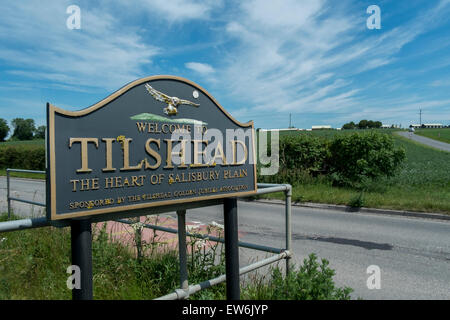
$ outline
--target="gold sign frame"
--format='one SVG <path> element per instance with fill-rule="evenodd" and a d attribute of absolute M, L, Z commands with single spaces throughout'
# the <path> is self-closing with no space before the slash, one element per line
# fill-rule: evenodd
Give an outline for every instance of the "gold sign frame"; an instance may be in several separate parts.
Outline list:
<path fill-rule="evenodd" d="M 253 195 L 257 192 L 256 171 L 256 156 L 255 139 L 256 139 L 253 121 L 242 123 L 233 118 L 206 90 L 197 84 L 189 80 L 180 77 L 168 75 L 160 75 L 142 78 L 131 82 L 97 103 L 87 108 L 77 111 L 70 111 L 59 108 L 47 102 L 47 111 L 48 131 L 47 143 L 48 157 L 47 161 L 48 165 L 47 172 L 48 179 L 47 184 L 47 202 L 51 213 L 46 216 L 53 221 L 65 219 L 70 219 L 90 216 L 102 214 L 116 213 L 122 211 L 128 211 L 175 204 L 200 201 L 211 199 L 227 198 L 232 197 Z M 244 128 L 251 128 L 252 132 L 253 163 L 254 183 L 254 189 L 249 191 L 237 192 L 224 194 L 177 199 L 126 205 L 108 208 L 96 209 L 92 209 L 70 213 L 58 214 L 56 206 L 56 199 L 57 195 L 56 184 L 56 173 L 55 126 L 55 114 L 76 118 L 87 115 L 105 106 L 110 102 L 122 95 L 133 88 L 146 82 L 154 80 L 176 80 L 190 85 L 207 96 L 220 111 L 233 122 L 237 125 Z"/>

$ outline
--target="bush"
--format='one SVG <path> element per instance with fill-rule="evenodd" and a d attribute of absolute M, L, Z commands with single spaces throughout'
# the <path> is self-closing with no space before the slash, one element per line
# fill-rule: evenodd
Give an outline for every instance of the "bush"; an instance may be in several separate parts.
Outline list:
<path fill-rule="evenodd" d="M 270 280 L 266 283 L 259 283 L 259 285 L 250 284 L 244 291 L 244 298 L 262 300 L 349 300 L 352 289 L 347 287 L 343 288 L 336 287 L 334 283 L 333 278 L 336 272 L 328 267 L 329 263 L 326 259 L 322 259 L 320 265 L 315 254 L 310 254 L 308 258 L 303 260 L 303 265 L 297 270 L 292 270 L 286 278 L 278 266 L 273 268 Z"/>
<path fill-rule="evenodd" d="M 280 169 L 276 175 L 268 176 L 258 176 L 258 182 L 279 183 L 287 183 L 294 184 L 311 181 L 311 177 L 326 171 L 326 159 L 329 157 L 328 142 L 325 138 L 306 135 L 297 135 L 295 136 L 285 136 L 280 138 L 279 157 L 279 161 Z"/>
<path fill-rule="evenodd" d="M 32 170 L 45 170 L 45 148 L 28 147 L 20 146 L 22 147 L 9 146 L 0 148 L 0 169 L 10 168 L 14 168 Z"/>
<path fill-rule="evenodd" d="M 297 136 L 289 136 L 283 137 L 280 141 L 280 166 L 284 169 L 297 169 L 309 172 L 314 171 L 319 171 L 324 169 L 325 162 L 324 161 L 328 155 L 328 143 L 325 139 L 308 135 L 299 135 Z"/>
<path fill-rule="evenodd" d="M 320 182 L 326 179 L 336 185 L 360 188 L 365 188 L 371 183 L 383 177 L 392 177 L 398 170 L 405 157 L 405 151 L 401 148 L 395 148 L 393 138 L 389 135 L 376 132 L 360 132 L 347 135 L 337 135 L 331 140 L 321 137 L 316 137 L 308 135 L 287 136 L 280 139 L 280 168 L 278 174 L 271 176 L 258 176 L 260 182 L 297 184 L 302 183 Z M 314 178 L 319 175 L 319 179 Z"/>
<path fill-rule="evenodd" d="M 392 177 L 398 170 L 405 157 L 405 150 L 400 148 L 395 148 L 393 138 L 386 134 L 382 134 L 375 132 L 367 133 L 354 133 L 350 135 L 338 136 L 333 139 L 330 144 L 330 156 L 329 160 L 330 174 L 331 179 L 335 184 L 356 187 L 361 187 L 374 180 L 384 177 Z"/>

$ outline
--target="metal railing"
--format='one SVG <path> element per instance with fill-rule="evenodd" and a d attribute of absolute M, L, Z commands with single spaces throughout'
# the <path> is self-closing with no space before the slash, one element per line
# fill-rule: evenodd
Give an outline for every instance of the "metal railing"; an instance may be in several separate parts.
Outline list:
<path fill-rule="evenodd" d="M 216 278 L 207 280 L 198 284 L 192 285 L 188 284 L 186 241 L 187 236 L 196 238 L 207 239 L 214 242 L 224 243 L 224 239 L 209 235 L 195 234 L 186 232 L 186 226 L 185 219 L 186 209 L 181 208 L 177 210 L 178 222 L 178 229 L 174 229 L 150 224 L 144 224 L 143 227 L 169 233 L 178 234 L 180 265 L 180 288 L 174 292 L 158 298 L 156 300 L 169 300 L 186 299 L 191 295 L 199 291 L 226 281 L 226 276 L 222 275 Z M 251 243 L 238 241 L 238 247 L 247 248 L 276 254 L 273 256 L 262 260 L 239 269 L 239 275 L 243 275 L 247 273 L 281 260 L 286 259 L 286 274 L 290 273 L 291 243 L 291 203 L 292 189 L 289 184 L 274 184 L 258 183 L 258 192 L 254 195 L 259 195 L 280 192 L 285 192 L 285 248 L 277 248 Z M 8 221 L 0 223 L 0 232 L 6 232 L 50 226 L 51 225 L 45 216 L 41 218 L 33 218 Z M 11 201 L 17 201 L 39 206 L 45 207 L 45 204 L 27 200 L 15 198 L 10 196 L 10 172 L 46 173 L 43 171 L 39 171 L 15 169 L 7 169 L 7 189 L 8 211 L 8 217 L 10 217 L 11 211 Z M 116 219 L 115 221 L 130 225 L 136 222 L 125 219 Z"/>
<path fill-rule="evenodd" d="M 31 170 L 19 169 L 15 169 L 7 168 L 6 170 L 7 184 L 7 199 L 8 215 L 8 219 L 12 218 L 11 217 L 11 201 L 23 202 L 28 204 L 46 207 L 46 203 L 41 203 L 29 200 L 21 199 L 13 197 L 11 197 L 10 192 L 10 172 L 32 173 L 40 174 L 44 174 L 47 172 L 43 171 Z"/>

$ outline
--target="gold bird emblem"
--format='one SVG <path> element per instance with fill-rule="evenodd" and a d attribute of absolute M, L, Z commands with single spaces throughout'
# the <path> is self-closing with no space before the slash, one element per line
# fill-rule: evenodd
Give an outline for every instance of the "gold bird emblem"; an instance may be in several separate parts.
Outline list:
<path fill-rule="evenodd" d="M 144 84 L 148 92 L 157 100 L 163 102 L 167 104 L 167 108 L 164 108 L 164 113 L 168 115 L 175 115 L 178 113 L 177 108 L 178 106 L 183 105 L 190 105 L 195 107 L 199 107 L 200 105 L 187 100 L 181 99 L 177 97 L 172 97 L 165 94 L 155 89 L 148 84 Z"/>

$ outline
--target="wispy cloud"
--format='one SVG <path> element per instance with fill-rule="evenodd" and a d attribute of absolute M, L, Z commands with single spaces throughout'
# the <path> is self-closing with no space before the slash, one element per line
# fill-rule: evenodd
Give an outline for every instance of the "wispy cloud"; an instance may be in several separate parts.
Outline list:
<path fill-rule="evenodd" d="M 193 62 L 189 62 L 184 65 L 188 68 L 202 75 L 210 75 L 214 73 L 215 72 L 214 68 L 210 65 L 205 63 Z"/>
<path fill-rule="evenodd" d="M 16 93 L 17 83 L 27 83 L 31 86 L 67 91 L 96 92 L 101 99 L 105 90 L 112 91 L 137 78 L 157 73 L 174 74 L 191 78 L 227 101 L 227 108 L 242 121 L 255 119 L 265 126 L 280 126 L 280 121 L 289 113 L 305 116 L 322 114 L 313 121 L 339 121 L 375 117 L 380 120 L 415 113 L 414 108 L 428 101 L 429 111 L 436 113 L 445 109 L 450 97 L 442 93 L 448 85 L 447 77 L 438 73 L 450 65 L 448 54 L 433 59 L 449 38 L 448 34 L 440 33 L 429 41 L 433 44 L 418 50 L 411 50 L 433 30 L 445 24 L 450 13 L 450 0 L 442 0 L 432 4 L 424 1 L 406 13 L 394 5 L 403 15 L 399 18 L 392 12 L 385 10 L 389 3 L 382 1 L 382 30 L 366 30 L 367 13 L 360 2 L 352 0 L 338 2 L 329 0 L 230 1 L 216 0 L 145 0 L 138 3 L 124 0 L 115 1 L 113 6 L 107 0 L 100 0 L 94 4 L 86 0 L 78 0 L 81 11 L 81 30 L 69 30 L 66 26 L 66 7 L 74 3 L 68 0 L 56 1 L 45 0 L 39 2 L 24 0 L 7 3 L 0 11 L 0 61 L 3 92 L 7 92 L 8 83 Z M 405 52 L 409 52 L 408 59 L 405 63 Z"/>
<path fill-rule="evenodd" d="M 449 3 L 442 1 L 436 6 L 413 17 L 403 25 L 376 33 L 369 34 L 365 28 L 366 16 L 357 14 L 351 2 L 345 2 L 340 8 L 330 7 L 330 1 L 296 1 L 286 0 L 270 3 L 255 0 L 243 3 L 240 7 L 240 13 L 228 22 L 225 29 L 231 39 L 237 43 L 233 50 L 228 52 L 222 65 L 217 67 L 217 73 L 225 76 L 219 84 L 234 95 L 246 100 L 247 104 L 245 111 L 239 113 L 249 115 L 264 112 L 270 117 L 269 111 L 300 112 L 350 112 L 356 113 L 365 103 L 367 91 L 364 86 L 352 80 L 355 76 L 395 63 L 398 55 L 405 46 L 437 25 L 437 21 L 446 14 L 441 10 Z M 380 77 L 377 84 L 382 85 L 386 78 Z"/>
<path fill-rule="evenodd" d="M 66 85 L 96 87 L 111 89 L 119 87 L 125 83 L 135 79 L 143 74 L 143 68 L 152 63 L 152 58 L 159 53 L 159 48 L 146 44 L 136 30 L 131 27 L 125 27 L 115 24 L 115 19 L 106 11 L 100 8 L 85 10 L 81 6 L 81 30 L 69 30 L 66 26 L 68 1 L 46 1 L 40 2 L 39 6 L 31 6 L 31 1 L 24 1 L 12 2 L 0 10 L 0 41 L 8 46 L 0 47 L 0 59 L 8 63 L 7 71 L 25 78 L 39 78 Z"/>
<path fill-rule="evenodd" d="M 154 19 L 161 20 L 171 23 L 183 23 L 187 21 L 198 20 L 205 20 L 210 19 L 213 11 L 222 8 L 223 4 L 223 0 L 169 0 L 171 1 L 163 0 L 148 0 L 140 1 L 138 5 L 134 2 L 126 0 L 118 0 L 117 2 L 122 6 L 134 12 L 142 12 Z"/>

